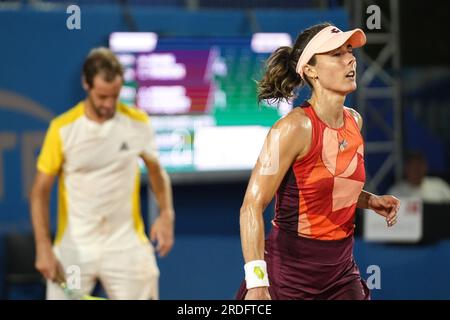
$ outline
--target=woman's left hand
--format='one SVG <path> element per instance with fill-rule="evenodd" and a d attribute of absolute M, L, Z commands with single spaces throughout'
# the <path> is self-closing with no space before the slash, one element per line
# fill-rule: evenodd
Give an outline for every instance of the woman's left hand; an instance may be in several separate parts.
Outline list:
<path fill-rule="evenodd" d="M 386 195 L 378 196 L 372 195 L 369 200 L 368 205 L 369 209 L 371 209 L 382 216 L 386 218 L 387 226 L 390 227 L 394 225 L 397 221 L 397 213 L 399 209 L 400 205 L 400 200 L 395 197 L 390 195 Z"/>

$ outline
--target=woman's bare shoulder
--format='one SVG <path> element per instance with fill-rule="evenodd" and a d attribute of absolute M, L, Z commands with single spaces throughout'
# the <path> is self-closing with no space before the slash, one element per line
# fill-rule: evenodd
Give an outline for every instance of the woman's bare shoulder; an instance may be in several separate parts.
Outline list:
<path fill-rule="evenodd" d="M 301 108 L 295 108 L 282 118 L 275 123 L 273 127 L 275 129 L 279 129 L 285 131 L 291 131 L 296 134 L 301 133 L 305 134 L 311 131 L 312 125 L 310 118 L 307 115 L 305 111 Z"/>
<path fill-rule="evenodd" d="M 360 130 L 361 130 L 363 123 L 362 117 L 361 116 L 355 109 L 348 107 L 344 107 L 354 118 L 357 123 Z"/>

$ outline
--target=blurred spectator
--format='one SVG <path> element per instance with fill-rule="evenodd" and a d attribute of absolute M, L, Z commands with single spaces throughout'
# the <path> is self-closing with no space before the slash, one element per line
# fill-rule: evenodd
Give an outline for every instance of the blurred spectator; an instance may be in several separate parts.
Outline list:
<path fill-rule="evenodd" d="M 427 176 L 427 172 L 428 168 L 426 159 L 421 152 L 414 151 L 407 154 L 404 167 L 405 179 L 392 186 L 387 193 L 399 197 L 403 197 L 416 196 L 422 198 L 424 202 L 435 203 L 450 202 L 450 187 L 447 182 L 440 178 Z"/>

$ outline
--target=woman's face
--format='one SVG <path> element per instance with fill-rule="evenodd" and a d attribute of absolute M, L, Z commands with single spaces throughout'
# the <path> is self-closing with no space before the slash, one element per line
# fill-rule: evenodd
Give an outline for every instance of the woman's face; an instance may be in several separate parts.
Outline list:
<path fill-rule="evenodd" d="M 343 94 L 348 94 L 357 89 L 356 80 L 356 60 L 352 52 L 352 46 L 347 43 L 332 51 L 322 54 L 316 54 L 316 64 L 313 68 L 318 79 L 311 81 L 315 87 L 320 86 L 321 88 L 336 92 Z"/>

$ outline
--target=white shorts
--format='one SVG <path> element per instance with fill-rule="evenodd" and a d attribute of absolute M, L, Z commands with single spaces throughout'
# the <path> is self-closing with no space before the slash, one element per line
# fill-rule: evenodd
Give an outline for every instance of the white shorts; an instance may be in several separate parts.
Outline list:
<path fill-rule="evenodd" d="M 141 244 L 141 245 L 122 251 L 115 251 L 95 250 L 91 248 L 80 249 L 64 248 L 60 246 L 54 247 L 54 252 L 66 271 L 66 279 L 69 286 L 77 289 L 84 294 L 91 295 L 97 280 L 99 280 L 106 292 L 108 299 L 139 300 L 155 300 L 159 299 L 159 270 L 156 261 L 153 246 L 150 244 Z M 48 281 L 46 297 L 50 300 L 64 300 L 68 299 L 63 290 L 55 283 Z"/>

